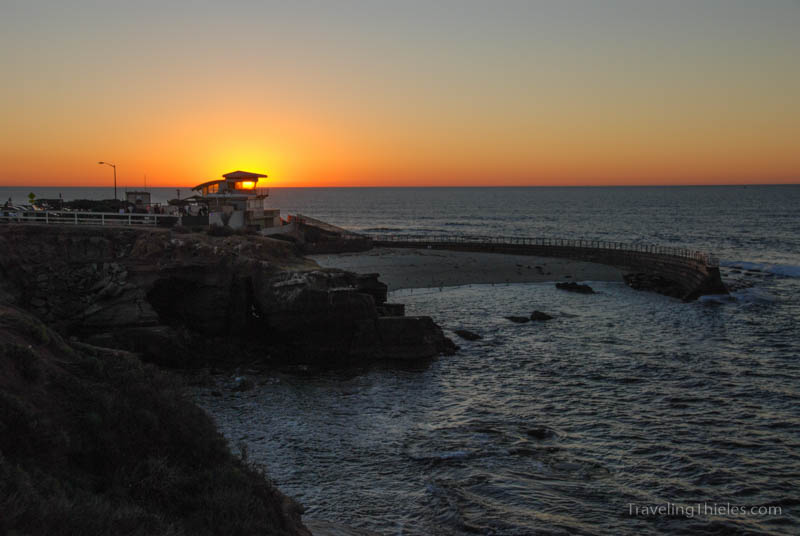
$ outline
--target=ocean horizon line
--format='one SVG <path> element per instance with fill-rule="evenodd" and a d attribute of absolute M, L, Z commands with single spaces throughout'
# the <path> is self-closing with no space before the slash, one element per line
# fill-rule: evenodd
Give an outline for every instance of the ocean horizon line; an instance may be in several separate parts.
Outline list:
<path fill-rule="evenodd" d="M 326 186 L 265 186 L 265 188 L 276 189 L 325 189 L 329 190 L 344 189 L 472 189 L 553 189 L 580 188 L 666 188 L 672 189 L 679 188 L 753 187 L 773 187 L 800 186 L 800 178 L 798 182 L 786 183 L 737 183 L 715 184 L 620 184 L 598 185 L 446 185 L 434 185 L 430 186 L 412 185 Z M 58 188 L 69 189 L 85 189 L 106 188 L 113 189 L 115 186 L 99 185 L 80 185 L 76 186 L 54 185 L 22 184 L 24 185 L 0 185 L 0 189 L 43 188 L 54 189 Z M 130 186 L 118 185 L 116 189 L 126 191 L 134 191 L 156 189 L 192 189 L 194 186 L 181 186 L 177 185 L 161 186 Z"/>

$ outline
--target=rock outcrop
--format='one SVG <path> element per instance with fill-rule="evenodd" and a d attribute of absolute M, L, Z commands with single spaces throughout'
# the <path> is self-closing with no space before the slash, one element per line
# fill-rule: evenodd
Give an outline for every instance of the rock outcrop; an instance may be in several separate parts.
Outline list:
<path fill-rule="evenodd" d="M 479 340 L 483 338 L 480 334 L 464 329 L 455 329 L 453 332 L 461 338 L 466 340 L 471 341 Z"/>
<path fill-rule="evenodd" d="M 398 317 L 382 317 L 378 319 L 378 333 L 380 337 L 383 358 L 394 360 L 409 360 L 418 358 L 420 354 L 431 356 L 454 353 L 457 349 L 456 345 L 449 339 L 443 336 L 441 330 L 430 317 Z"/>
<path fill-rule="evenodd" d="M 539 426 L 526 430 L 526 434 L 530 437 L 542 440 L 547 439 L 554 436 L 554 432 L 548 428 L 543 426 Z"/>
<path fill-rule="evenodd" d="M 674 281 L 657 274 L 649 274 L 648 273 L 633 273 L 625 274 L 623 278 L 627 285 L 636 290 L 645 291 L 650 291 L 677 298 L 681 298 L 685 295 L 680 284 Z"/>
<path fill-rule="evenodd" d="M 454 348 L 431 318 L 402 316 L 402 306 L 386 303 L 386 285 L 377 280 L 377 274 L 359 275 L 339 270 L 324 269 L 298 255 L 291 243 L 254 236 L 212 237 L 200 234 L 178 234 L 166 229 L 88 228 L 9 225 L 0 228 L 0 296 L 29 310 L 63 334 L 96 345 L 138 352 L 146 359 L 164 365 L 181 367 L 259 360 L 269 366 L 290 367 L 297 365 L 320 367 L 358 366 L 380 359 L 426 359 Z"/>
<path fill-rule="evenodd" d="M 585 284 L 581 284 L 574 282 L 564 282 L 560 283 L 555 283 L 556 288 L 567 291 L 584 294 L 593 294 L 594 290 L 590 286 Z"/>

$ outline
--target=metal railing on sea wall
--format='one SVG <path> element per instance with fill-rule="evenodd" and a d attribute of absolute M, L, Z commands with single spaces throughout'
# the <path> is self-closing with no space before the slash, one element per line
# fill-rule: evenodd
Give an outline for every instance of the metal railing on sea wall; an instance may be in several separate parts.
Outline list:
<path fill-rule="evenodd" d="M 0 223 L 32 223 L 58 225 L 88 225 L 157 226 L 167 227 L 175 225 L 179 222 L 179 217 L 174 215 L 156 214 L 125 213 L 82 212 L 52 211 L 0 211 Z"/>
<path fill-rule="evenodd" d="M 694 260 L 710 267 L 719 267 L 719 260 L 710 253 L 679 247 L 597 240 L 570 239 L 535 237 L 516 237 L 464 235 L 445 235 L 391 234 L 393 235 L 373 235 L 369 236 L 376 245 L 383 243 L 390 245 L 395 244 L 404 244 L 433 245 L 441 247 L 448 245 L 457 246 L 474 246 L 478 247 L 507 246 L 548 248 L 565 248 L 615 251 L 621 253 L 646 253 Z"/>

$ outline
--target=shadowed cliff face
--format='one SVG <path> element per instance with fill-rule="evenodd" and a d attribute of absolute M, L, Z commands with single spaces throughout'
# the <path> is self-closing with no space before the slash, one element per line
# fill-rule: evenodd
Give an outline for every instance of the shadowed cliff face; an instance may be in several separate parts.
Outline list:
<path fill-rule="evenodd" d="M 147 230 L 29 226 L 0 227 L 0 297 L 26 308 L 64 334 L 101 346 L 140 352 L 146 359 L 170 366 L 189 366 L 258 360 L 272 366 L 307 365 L 325 367 L 361 365 L 378 359 L 426 359 L 454 348 L 431 319 L 380 316 L 376 307 L 386 300 L 386 287 L 373 276 L 362 276 L 337 270 L 321 270 L 316 264 L 296 255 L 290 244 L 268 238 L 244 236 L 214 237 L 197 234 L 176 234 L 168 230 Z"/>
<path fill-rule="evenodd" d="M 260 470 L 233 456 L 207 414 L 188 400 L 179 383 L 127 352 L 103 349 L 68 342 L 28 313 L 0 303 L 0 534 L 150 535 L 271 534 L 287 536 L 311 536 L 300 521 L 302 507 L 275 488 Z"/>

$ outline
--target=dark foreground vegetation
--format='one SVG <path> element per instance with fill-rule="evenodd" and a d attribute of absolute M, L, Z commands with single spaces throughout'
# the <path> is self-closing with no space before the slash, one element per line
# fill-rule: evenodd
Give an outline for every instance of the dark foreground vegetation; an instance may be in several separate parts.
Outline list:
<path fill-rule="evenodd" d="M 0 304 L 0 534 L 127 535 L 271 534 L 280 535 L 309 534 L 300 521 L 301 506 L 278 491 L 260 470 L 233 456 L 209 418 L 183 394 L 178 382 L 128 353 L 67 342 L 34 317 L 18 309 Z"/>

